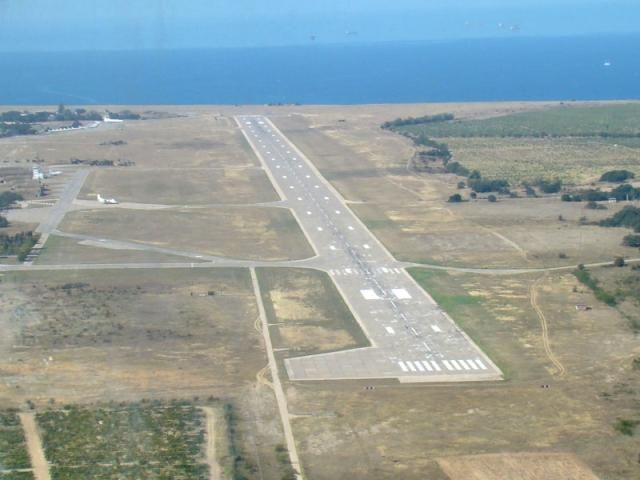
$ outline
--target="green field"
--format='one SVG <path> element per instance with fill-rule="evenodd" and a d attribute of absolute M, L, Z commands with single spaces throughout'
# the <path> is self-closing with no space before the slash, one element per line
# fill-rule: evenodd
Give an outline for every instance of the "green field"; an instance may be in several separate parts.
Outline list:
<path fill-rule="evenodd" d="M 0 470 L 21 469 L 30 468 L 31 466 L 27 451 L 23 430 L 18 415 L 12 412 L 4 412 L 0 414 Z M 15 475 L 14 472 L 9 475 Z M 14 478 L 10 476 L 5 478 Z M 27 479 L 32 477 L 23 477 Z"/>
<path fill-rule="evenodd" d="M 43 444 L 47 459 L 53 465 L 52 476 L 53 480 L 72 479 L 148 479 L 162 478 L 203 480 L 208 478 L 208 467 L 202 463 L 204 432 L 202 411 L 194 406 L 187 404 L 153 405 L 132 404 L 127 406 L 97 408 L 73 407 L 37 414 L 37 420 L 43 435 Z"/>
<path fill-rule="evenodd" d="M 398 131 L 425 135 L 436 138 L 449 137 L 531 137 L 564 136 L 582 137 L 597 136 L 636 137 L 640 136 L 640 103 L 614 105 L 581 107 L 564 106 L 485 119 L 432 123 L 399 127 Z"/>

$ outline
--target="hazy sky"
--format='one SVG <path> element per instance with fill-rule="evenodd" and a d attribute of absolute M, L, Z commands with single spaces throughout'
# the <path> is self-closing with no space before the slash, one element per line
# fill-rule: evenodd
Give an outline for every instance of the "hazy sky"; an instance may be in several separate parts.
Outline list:
<path fill-rule="evenodd" d="M 327 0 L 77 0 L 0 0 L 0 49 L 9 51 L 217 47 L 263 46 L 319 43 L 442 40 L 474 37 L 559 35 L 640 32 L 640 0 Z"/>

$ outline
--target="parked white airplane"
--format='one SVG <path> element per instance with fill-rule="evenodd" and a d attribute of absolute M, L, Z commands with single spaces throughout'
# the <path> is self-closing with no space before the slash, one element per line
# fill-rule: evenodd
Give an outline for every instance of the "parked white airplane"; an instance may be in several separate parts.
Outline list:
<path fill-rule="evenodd" d="M 45 177 L 44 173 L 42 172 L 38 166 L 33 166 L 32 169 L 32 179 L 35 180 L 43 180 Z"/>
<path fill-rule="evenodd" d="M 50 177 L 57 176 L 62 174 L 62 171 L 57 171 L 59 170 L 54 171 L 50 170 L 48 173 L 49 178 Z"/>
<path fill-rule="evenodd" d="M 105 204 L 116 204 L 118 203 L 116 199 L 112 198 L 104 198 L 99 194 L 97 194 L 97 199 L 100 203 Z"/>
<path fill-rule="evenodd" d="M 106 123 L 123 123 L 123 120 L 119 119 L 112 119 L 107 115 L 103 117 L 103 121 Z"/>

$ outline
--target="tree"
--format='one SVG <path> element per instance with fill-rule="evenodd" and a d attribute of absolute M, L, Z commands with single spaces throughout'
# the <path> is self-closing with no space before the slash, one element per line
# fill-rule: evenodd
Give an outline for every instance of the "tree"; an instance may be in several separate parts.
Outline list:
<path fill-rule="evenodd" d="M 619 267 L 624 267 L 625 265 L 625 261 L 623 257 L 616 257 L 614 261 L 614 266 Z"/>
<path fill-rule="evenodd" d="M 493 203 L 497 201 L 497 197 L 494 195 L 492 194 L 487 197 L 488 201 Z"/>
<path fill-rule="evenodd" d="M 462 202 L 462 198 L 460 194 L 456 193 L 456 194 L 451 195 L 448 200 L 449 203 L 458 203 Z"/>

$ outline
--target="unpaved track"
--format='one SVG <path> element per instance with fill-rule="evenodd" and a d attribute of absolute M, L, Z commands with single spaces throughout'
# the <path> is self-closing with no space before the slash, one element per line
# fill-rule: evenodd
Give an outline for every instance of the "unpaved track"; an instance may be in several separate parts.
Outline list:
<path fill-rule="evenodd" d="M 200 407 L 206 416 L 206 429 L 207 435 L 206 458 L 207 463 L 209 467 L 209 480 L 222 480 L 220 468 L 217 459 L 215 441 L 215 412 L 213 408 L 209 407 Z"/>
<path fill-rule="evenodd" d="M 35 420 L 35 415 L 32 413 L 20 413 L 19 415 L 25 435 L 28 451 L 31 461 L 35 480 L 51 480 L 49 465 L 46 460 L 40 437 Z"/>
<path fill-rule="evenodd" d="M 563 376 L 566 372 L 565 368 L 552 351 L 550 344 L 547 319 L 537 303 L 537 295 L 536 286 L 540 283 L 548 276 L 545 274 L 533 282 L 530 287 L 530 302 L 537 314 L 541 323 L 543 344 L 545 352 L 548 358 L 553 364 L 556 367 L 558 376 Z"/>
<path fill-rule="evenodd" d="M 302 479 L 301 467 L 293 434 L 289 416 L 286 396 L 282 388 L 278 371 L 278 367 L 273 350 L 269 331 L 268 322 L 262 299 L 260 288 L 255 269 L 251 268 L 250 270 L 252 282 L 260 316 L 262 323 L 262 331 L 272 376 L 272 381 L 282 423 L 286 444 L 288 451 L 291 465 L 295 471 L 297 479 Z"/>

